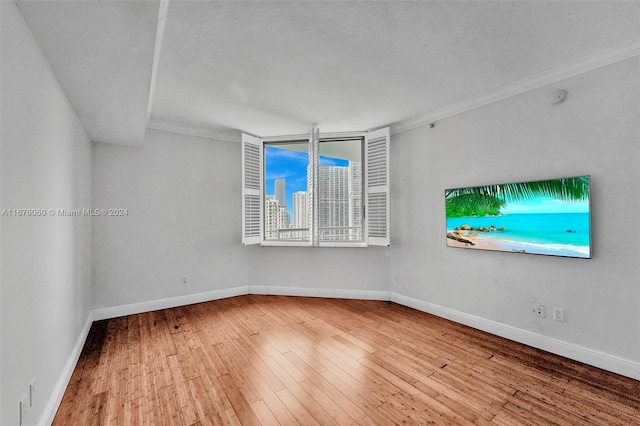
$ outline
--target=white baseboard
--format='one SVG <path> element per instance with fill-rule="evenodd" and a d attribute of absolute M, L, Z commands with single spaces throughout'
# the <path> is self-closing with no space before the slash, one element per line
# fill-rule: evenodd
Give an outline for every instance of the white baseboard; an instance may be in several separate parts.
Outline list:
<path fill-rule="evenodd" d="M 618 357 L 580 346 L 486 319 L 462 312 L 436 305 L 413 298 L 390 292 L 390 301 L 428 313 L 521 343 L 600 368 L 609 371 L 640 381 L 640 363 Z"/>
<path fill-rule="evenodd" d="M 95 321 L 163 309 L 181 306 L 248 294 L 273 295 L 336 298 L 390 301 L 390 293 L 386 291 L 377 291 L 309 288 L 291 287 L 256 286 L 241 286 L 232 288 L 150 301 L 98 309 L 94 309 L 92 319 Z"/>
<path fill-rule="evenodd" d="M 70 356 L 62 371 L 46 404 L 40 419 L 37 425 L 51 425 L 76 366 L 89 333 L 93 321 L 92 314 L 90 313 L 82 329 Z"/>
<path fill-rule="evenodd" d="M 113 307 L 96 309 L 92 312 L 94 321 L 147 312 L 204 302 L 242 295 L 248 294 L 248 286 L 241 286 L 232 288 L 225 289 L 174 297 Z"/>
<path fill-rule="evenodd" d="M 390 301 L 390 293 L 386 291 L 354 290 L 338 289 L 306 288 L 296 287 L 262 286 L 249 286 L 249 294 L 270 295 L 309 297 L 334 298 L 368 300 L 373 300 Z"/>

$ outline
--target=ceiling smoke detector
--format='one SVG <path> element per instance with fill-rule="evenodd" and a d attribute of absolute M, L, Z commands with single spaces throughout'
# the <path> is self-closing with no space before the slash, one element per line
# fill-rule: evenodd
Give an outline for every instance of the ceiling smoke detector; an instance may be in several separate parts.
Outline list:
<path fill-rule="evenodd" d="M 548 99 L 548 103 L 552 105 L 558 105 L 564 102 L 567 98 L 568 93 L 567 90 L 561 89 L 557 90 L 555 90 Z"/>

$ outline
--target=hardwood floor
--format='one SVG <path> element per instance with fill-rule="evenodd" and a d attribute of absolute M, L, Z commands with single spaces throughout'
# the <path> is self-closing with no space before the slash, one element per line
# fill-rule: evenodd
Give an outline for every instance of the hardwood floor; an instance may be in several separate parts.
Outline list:
<path fill-rule="evenodd" d="M 640 382 L 635 381 L 389 302 L 250 295 L 95 322 L 55 418 L 53 425 L 133 424 L 184 425 L 232 424 L 295 425 L 335 424 L 340 425 L 434 424 L 449 425 L 626 425 L 639 424 L 640 402 Z"/>

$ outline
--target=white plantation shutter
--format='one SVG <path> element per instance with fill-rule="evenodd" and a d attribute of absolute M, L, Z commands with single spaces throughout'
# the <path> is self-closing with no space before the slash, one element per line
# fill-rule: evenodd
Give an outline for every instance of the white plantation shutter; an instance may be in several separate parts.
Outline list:
<path fill-rule="evenodd" d="M 242 245 L 260 244 L 261 240 L 262 217 L 261 212 L 262 176 L 262 144 L 259 138 L 244 134 L 242 134 Z"/>
<path fill-rule="evenodd" d="M 319 211 L 318 188 L 319 176 L 319 129 L 315 128 L 310 132 L 308 149 L 309 161 L 307 168 L 307 184 L 308 204 L 309 208 L 308 215 L 309 215 L 310 243 L 313 247 L 319 245 L 319 221 L 318 217 Z"/>
<path fill-rule="evenodd" d="M 388 127 L 368 133 L 366 143 L 366 169 L 367 203 L 365 212 L 367 224 L 368 245 L 389 246 L 390 242 L 389 229 L 390 225 L 389 216 L 390 211 L 389 188 L 389 151 L 390 131 Z"/>

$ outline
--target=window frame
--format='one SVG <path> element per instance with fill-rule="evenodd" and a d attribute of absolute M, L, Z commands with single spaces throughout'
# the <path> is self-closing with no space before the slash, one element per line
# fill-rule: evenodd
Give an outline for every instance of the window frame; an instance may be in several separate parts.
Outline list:
<path fill-rule="evenodd" d="M 310 142 L 310 135 L 288 135 L 286 136 L 275 136 L 259 138 L 261 142 L 261 147 L 263 158 L 261 166 L 261 172 L 263 177 L 261 181 L 262 186 L 261 190 L 262 206 L 261 210 L 262 214 L 261 218 L 263 228 L 264 226 L 264 214 L 265 192 L 264 185 L 265 181 L 264 177 L 265 171 L 265 163 L 264 158 L 265 146 L 271 144 L 301 142 L 305 141 L 308 145 Z M 265 231 L 262 230 L 260 246 L 280 246 L 303 247 L 308 247 L 312 246 L 311 229 L 309 241 L 289 241 L 267 240 L 265 238 Z"/>
<path fill-rule="evenodd" d="M 320 134 L 318 129 L 313 129 L 310 135 L 295 135 L 260 137 L 242 134 L 242 193 L 243 197 L 242 214 L 242 244 L 278 247 L 354 247 L 389 246 L 389 218 L 390 214 L 389 197 L 389 144 L 390 138 L 389 127 L 373 131 L 337 132 Z M 265 240 L 264 218 L 265 202 L 264 184 L 265 168 L 264 154 L 266 145 L 278 143 L 297 142 L 307 141 L 309 150 L 309 165 L 313 170 L 312 186 L 318 186 L 319 170 L 319 145 L 323 140 L 356 139 L 363 139 L 362 184 L 362 241 L 319 241 L 317 189 L 308 188 L 311 197 L 316 197 L 310 203 L 311 215 L 313 219 L 309 225 L 309 241 L 289 241 Z M 253 188 L 247 188 L 248 177 L 255 177 L 256 171 L 247 174 L 247 144 L 259 148 L 259 194 Z M 247 234 L 248 213 L 247 196 L 259 196 L 259 238 L 256 237 L 254 224 L 252 235 Z M 382 223 L 383 236 L 369 234 L 369 215 L 371 211 L 369 203 L 370 194 L 377 198 L 381 196 L 384 200 L 377 210 L 377 224 Z M 370 167 L 374 169 L 380 165 L 384 166 L 374 175 L 378 185 L 369 186 Z M 371 142 L 376 142 L 376 154 L 370 156 Z M 256 220 L 255 210 L 252 219 Z M 317 152 L 312 153 L 314 145 Z M 370 159 L 375 162 L 370 164 Z"/>
<path fill-rule="evenodd" d="M 265 239 L 264 220 L 264 214 L 266 198 L 264 185 L 265 181 L 265 169 L 266 163 L 264 159 L 265 146 L 270 145 L 275 145 L 279 143 L 287 144 L 288 143 L 302 142 L 309 143 L 308 136 L 302 135 L 290 135 L 286 136 L 276 136 L 259 138 L 261 143 L 262 160 L 261 169 L 261 223 L 262 229 L 260 246 L 295 246 L 304 247 L 312 245 L 311 236 L 308 241 L 267 240 Z"/>

